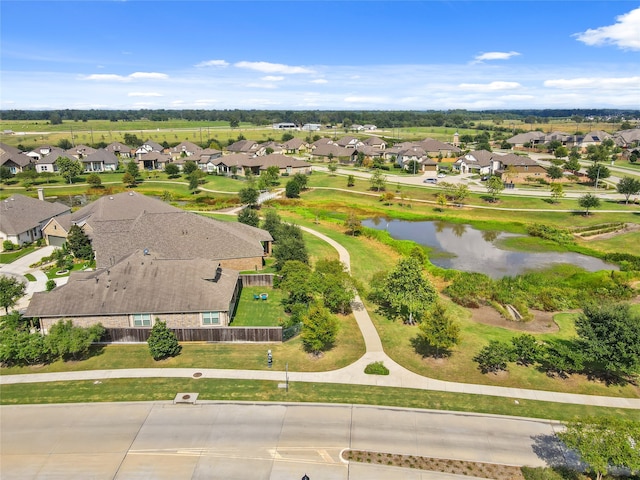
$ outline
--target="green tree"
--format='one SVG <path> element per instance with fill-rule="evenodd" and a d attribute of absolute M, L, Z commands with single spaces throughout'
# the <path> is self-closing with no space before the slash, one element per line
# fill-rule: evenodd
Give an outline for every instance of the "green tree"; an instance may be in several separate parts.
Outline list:
<path fill-rule="evenodd" d="M 177 356 L 181 352 L 181 347 L 174 332 L 167 328 L 166 323 L 156 318 L 147 341 L 152 358 L 157 361 L 165 358 Z"/>
<path fill-rule="evenodd" d="M 585 215 L 588 216 L 589 214 L 589 210 L 593 208 L 598 208 L 600 205 L 600 199 L 596 196 L 589 193 L 582 196 L 578 199 L 579 206 L 585 209 Z"/>
<path fill-rule="evenodd" d="M 490 373 L 497 372 L 501 370 L 506 371 L 507 369 L 507 363 L 514 360 L 514 356 L 512 347 L 506 343 L 495 340 L 491 340 L 488 345 L 484 346 L 478 354 L 472 359 L 477 362 L 482 373 Z"/>
<path fill-rule="evenodd" d="M 61 157 L 57 159 L 56 164 L 58 169 L 58 173 L 66 180 L 70 183 L 72 183 L 74 177 L 78 176 L 84 171 L 84 167 L 81 161 L 65 157 Z"/>
<path fill-rule="evenodd" d="M 568 156 L 569 152 L 567 148 L 563 146 L 559 146 L 554 150 L 554 154 L 555 158 L 563 158 Z"/>
<path fill-rule="evenodd" d="M 380 191 L 384 191 L 386 187 L 386 177 L 382 173 L 380 169 L 374 169 L 373 173 L 370 178 L 370 184 L 372 190 Z"/>
<path fill-rule="evenodd" d="M 93 173 L 88 176 L 86 180 L 89 185 L 94 188 L 98 188 L 102 185 L 102 181 L 100 176 L 96 173 Z"/>
<path fill-rule="evenodd" d="M 300 188 L 300 192 L 307 189 L 308 181 L 308 176 L 304 174 L 301 173 L 297 173 L 293 176 L 293 180 L 297 182 Z"/>
<path fill-rule="evenodd" d="M 360 234 L 362 230 L 362 222 L 354 211 L 350 211 L 347 215 L 344 225 L 348 231 L 345 233 L 355 236 Z"/>
<path fill-rule="evenodd" d="M 238 212 L 237 218 L 238 222 L 255 227 L 259 227 L 260 219 L 258 213 L 254 208 L 247 207 Z"/>
<path fill-rule="evenodd" d="M 77 224 L 73 224 L 70 229 L 66 241 L 68 250 L 78 259 L 87 260 L 92 260 L 94 257 L 91 241 L 82 229 Z"/>
<path fill-rule="evenodd" d="M 15 306 L 17 302 L 26 292 L 26 285 L 17 279 L 16 278 L 0 275 L 0 306 L 4 308 L 7 315 L 9 314 L 9 308 Z"/>
<path fill-rule="evenodd" d="M 187 176 L 193 173 L 197 170 L 198 170 L 198 166 L 197 163 L 191 160 L 189 160 L 184 163 L 183 168 L 183 173 Z"/>
<path fill-rule="evenodd" d="M 533 335 L 529 334 L 524 334 L 511 338 L 513 349 L 515 360 L 522 365 L 527 366 L 536 362 L 539 358 L 541 354 L 541 347 Z"/>
<path fill-rule="evenodd" d="M 73 144 L 66 138 L 62 138 L 64 139 L 60 139 L 57 144 L 58 147 L 64 150 L 67 150 L 73 148 Z"/>
<path fill-rule="evenodd" d="M 464 200 L 468 197 L 470 193 L 468 185 L 460 184 L 455 188 L 453 195 L 453 198 L 456 203 L 456 204 L 461 205 L 463 204 Z"/>
<path fill-rule="evenodd" d="M 555 180 L 559 179 L 563 177 L 563 169 L 558 166 L 554 165 L 553 165 L 547 168 L 547 175 L 550 179 Z"/>
<path fill-rule="evenodd" d="M 337 170 L 338 166 L 336 161 L 335 163 L 331 158 L 328 164 L 328 169 L 331 175 L 333 176 Z"/>
<path fill-rule="evenodd" d="M 293 260 L 297 260 L 308 265 L 309 261 L 308 252 L 303 238 L 302 231 L 299 226 L 283 223 L 279 231 L 279 235 L 276 243 L 273 248 L 273 255 L 275 259 L 275 268 L 279 271 L 287 261 Z"/>
<path fill-rule="evenodd" d="M 300 186 L 298 182 L 293 179 L 288 181 L 286 185 L 285 192 L 287 198 L 299 198 L 300 194 Z"/>
<path fill-rule="evenodd" d="M 178 165 L 174 163 L 167 163 L 164 169 L 169 178 L 176 178 L 180 173 L 180 169 Z"/>
<path fill-rule="evenodd" d="M 303 325 L 301 335 L 301 339 L 304 347 L 307 351 L 317 355 L 321 352 L 331 349 L 335 342 L 339 326 L 337 319 L 323 306 L 319 303 L 313 303 L 310 307 L 308 312 L 303 318 Z"/>
<path fill-rule="evenodd" d="M 491 196 L 491 201 L 494 202 L 496 201 L 498 196 L 504 189 L 504 184 L 501 178 L 497 176 L 491 176 L 486 183 L 486 187 L 487 191 Z"/>
<path fill-rule="evenodd" d="M 55 280 L 51 279 L 47 280 L 45 287 L 46 289 L 46 291 L 50 291 L 56 288 L 56 284 Z"/>
<path fill-rule="evenodd" d="M 4 166 L 0 166 L 0 182 L 1 180 L 4 184 L 5 183 L 14 176 L 10 169 L 8 167 Z"/>
<path fill-rule="evenodd" d="M 583 312 L 576 321 L 576 329 L 581 341 L 581 348 L 585 355 L 594 362 L 594 368 L 603 370 L 607 375 L 619 378 L 632 376 L 640 374 L 640 315 L 632 313 L 628 304 L 624 303 L 589 303 L 583 308 Z"/>
<path fill-rule="evenodd" d="M 138 138 L 135 134 L 125 133 L 123 139 L 124 139 L 124 143 L 128 146 L 136 148 L 141 146 L 144 142 Z"/>
<path fill-rule="evenodd" d="M 337 259 L 320 259 L 316 263 L 310 282 L 314 292 L 321 296 L 324 306 L 328 308 L 332 313 L 340 313 L 345 314 L 351 311 L 351 302 L 354 300 L 356 292 L 356 286 L 353 279 L 342 262 Z"/>
<path fill-rule="evenodd" d="M 418 341 L 430 349 L 435 349 L 435 357 L 448 354 L 451 348 L 458 344 L 460 337 L 460 328 L 448 313 L 446 307 L 442 302 L 436 301 L 432 309 L 425 314 L 423 319 L 419 326 Z"/>
<path fill-rule="evenodd" d="M 587 177 L 591 180 L 591 182 L 597 185 L 599 181 L 610 177 L 611 173 L 609 169 L 605 166 L 601 164 L 588 165 L 586 173 Z"/>
<path fill-rule="evenodd" d="M 589 145 L 586 150 L 587 159 L 595 163 L 602 162 L 606 162 L 609 158 L 611 153 L 608 147 L 603 143 L 599 145 Z"/>
<path fill-rule="evenodd" d="M 280 273 L 280 278 L 279 287 L 282 291 L 287 293 L 287 298 L 282 302 L 289 312 L 294 304 L 300 304 L 307 305 L 312 298 L 312 289 L 309 281 L 312 273 L 311 268 L 307 264 L 297 260 L 285 261 Z"/>
<path fill-rule="evenodd" d="M 130 187 L 134 187 L 137 183 L 135 177 L 128 172 L 125 172 L 122 178 L 123 183 L 128 186 Z"/>
<path fill-rule="evenodd" d="M 558 438 L 568 447 L 576 451 L 582 460 L 596 476 L 597 480 L 601 480 L 611 467 L 626 468 L 633 473 L 640 471 L 640 423 L 613 417 L 589 417 L 572 421 L 567 424 L 565 431 L 557 433 Z"/>
<path fill-rule="evenodd" d="M 555 203 L 558 203 L 560 199 L 564 197 L 565 196 L 564 189 L 562 183 L 553 183 L 550 187 L 552 201 Z"/>
<path fill-rule="evenodd" d="M 84 358 L 88 355 L 89 349 L 92 343 L 99 341 L 105 331 L 101 324 L 97 324 L 90 327 L 84 327 L 74 326 L 71 320 L 61 320 L 50 328 L 48 334 L 45 338 L 45 345 L 52 359 L 61 359 L 65 360 L 72 359 L 78 360 Z"/>
<path fill-rule="evenodd" d="M 621 179 L 617 185 L 617 192 L 625 196 L 625 203 L 628 204 L 631 195 L 636 195 L 640 193 L 640 180 L 632 177 L 625 176 Z"/>
<path fill-rule="evenodd" d="M 125 170 L 128 173 L 136 180 L 140 177 L 140 173 L 138 164 L 135 160 L 130 160 L 130 161 L 126 163 Z"/>
<path fill-rule="evenodd" d="M 281 138 L 283 143 L 288 142 L 288 141 L 293 139 L 294 137 L 294 135 L 288 132 L 287 132 L 283 134 Z"/>
<path fill-rule="evenodd" d="M 579 159 L 570 157 L 568 161 L 565 162 L 564 167 L 566 169 L 575 173 L 576 172 L 580 170 L 581 166 L 579 160 Z"/>
<path fill-rule="evenodd" d="M 275 240 L 279 237 L 279 231 L 281 227 L 282 223 L 281 219 L 276 210 L 272 208 L 266 210 L 264 215 L 264 219 L 262 223 L 261 228 L 268 231 Z"/>
<path fill-rule="evenodd" d="M 436 290 L 423 273 L 421 264 L 416 258 L 406 257 L 399 260 L 394 269 L 385 275 L 380 284 L 372 285 L 372 299 L 379 305 L 380 309 L 387 318 L 392 319 L 400 318 L 406 323 L 411 324 L 421 320 L 421 315 L 427 307 L 435 301 L 437 297 Z"/>
<path fill-rule="evenodd" d="M 354 175 L 350 174 L 347 178 L 347 187 L 353 187 L 355 184 L 355 179 Z"/>
<path fill-rule="evenodd" d="M 200 171 L 198 170 L 197 170 L 188 175 L 189 183 L 188 187 L 191 192 L 194 193 L 198 190 L 198 185 L 199 187 L 201 177 L 198 172 Z"/>
<path fill-rule="evenodd" d="M 240 202 L 247 205 L 252 206 L 256 206 L 259 195 L 259 190 L 256 188 L 250 183 L 246 188 L 240 189 L 239 194 Z"/>

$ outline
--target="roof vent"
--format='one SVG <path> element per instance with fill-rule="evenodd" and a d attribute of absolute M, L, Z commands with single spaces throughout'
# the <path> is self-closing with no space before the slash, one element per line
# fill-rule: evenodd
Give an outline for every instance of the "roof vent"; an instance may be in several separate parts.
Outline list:
<path fill-rule="evenodd" d="M 143 254 L 146 255 L 144 256 L 149 255 L 149 250 L 145 248 L 143 251 Z"/>

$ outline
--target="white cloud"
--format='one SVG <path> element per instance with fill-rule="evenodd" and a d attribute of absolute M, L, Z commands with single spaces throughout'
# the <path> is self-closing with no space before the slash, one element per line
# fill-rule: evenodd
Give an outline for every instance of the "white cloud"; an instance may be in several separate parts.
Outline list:
<path fill-rule="evenodd" d="M 117 82 L 129 82 L 133 80 L 144 79 L 165 79 L 170 78 L 166 74 L 154 72 L 135 72 L 127 76 L 120 75 L 114 74 L 93 74 L 83 77 L 84 80 L 96 81 Z"/>
<path fill-rule="evenodd" d="M 484 92 L 506 90 L 510 90 L 519 88 L 523 85 L 517 82 L 496 81 L 486 84 L 477 84 L 467 83 L 459 84 L 457 88 L 464 90 L 471 90 L 473 91 Z"/>
<path fill-rule="evenodd" d="M 153 92 L 132 92 L 128 93 L 129 98 L 130 97 L 162 97 L 163 95 L 159 93 Z"/>
<path fill-rule="evenodd" d="M 313 79 L 315 80 L 311 80 L 310 83 L 319 84 L 326 84 L 329 82 L 325 79 Z"/>
<path fill-rule="evenodd" d="M 519 56 L 520 54 L 519 52 L 511 51 L 509 52 L 488 52 L 477 55 L 474 59 L 473 63 L 479 63 L 483 62 L 487 60 L 507 60 L 515 56 Z"/>
<path fill-rule="evenodd" d="M 285 77 L 281 76 L 265 76 L 261 78 L 261 80 L 270 81 L 280 81 L 284 80 Z"/>
<path fill-rule="evenodd" d="M 305 67 L 296 66 L 292 66 L 281 64 L 265 62 L 252 62 L 242 61 L 234 64 L 236 67 L 259 71 L 265 73 L 295 74 L 315 73 L 314 71 Z"/>
<path fill-rule="evenodd" d="M 129 77 L 133 79 L 167 79 L 168 77 L 169 76 L 163 73 L 153 72 L 135 72 L 129 75 Z"/>
<path fill-rule="evenodd" d="M 230 64 L 224 60 L 209 60 L 207 61 L 203 61 L 195 65 L 195 67 L 199 68 L 210 67 L 226 67 Z"/>
<path fill-rule="evenodd" d="M 584 32 L 573 34 L 578 40 L 590 46 L 611 45 L 615 45 L 623 49 L 640 50 L 640 7 L 615 18 L 618 23 L 593 29 L 589 29 Z"/>
<path fill-rule="evenodd" d="M 636 76 L 632 77 L 603 78 L 591 77 L 585 77 L 569 79 L 553 79 L 544 81 L 544 86 L 549 87 L 563 89 L 607 89 L 630 88 L 640 89 L 640 76 Z"/>

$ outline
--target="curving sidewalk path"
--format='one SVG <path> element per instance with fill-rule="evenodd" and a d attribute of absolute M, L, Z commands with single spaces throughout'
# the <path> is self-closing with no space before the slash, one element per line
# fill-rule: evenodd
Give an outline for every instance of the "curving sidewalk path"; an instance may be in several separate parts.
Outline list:
<path fill-rule="evenodd" d="M 302 382 L 348 384 L 410 388 L 426 390 L 505 397 L 514 399 L 514 409 L 518 409 L 515 400 L 531 400 L 621 408 L 640 409 L 640 399 L 634 398 L 609 397 L 483 385 L 459 383 L 433 379 L 416 374 L 398 364 L 385 354 L 380 338 L 360 298 L 356 296 L 353 305 L 353 312 L 365 342 L 366 352 L 362 357 L 349 366 L 329 372 L 288 372 L 289 381 Z M 126 369 L 100 370 L 0 376 L 0 385 L 61 381 L 100 380 L 118 378 L 155 378 L 159 377 L 182 378 L 193 378 L 196 372 L 203 378 L 265 380 L 284 382 L 287 374 L 283 371 L 178 368 L 172 369 L 155 369 Z M 350 269 L 350 257 L 348 251 L 336 241 L 321 233 L 306 227 L 300 227 L 305 231 L 316 236 L 330 244 L 338 251 L 340 260 Z M 382 361 L 391 373 L 387 376 L 367 375 L 363 371 L 370 362 Z"/>

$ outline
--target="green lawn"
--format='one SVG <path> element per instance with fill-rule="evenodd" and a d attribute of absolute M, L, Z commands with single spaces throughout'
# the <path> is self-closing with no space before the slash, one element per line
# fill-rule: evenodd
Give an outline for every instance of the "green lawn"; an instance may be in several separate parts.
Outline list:
<path fill-rule="evenodd" d="M 536 401 L 520 399 L 517 404 L 510 398 L 397 388 L 387 388 L 370 386 L 292 382 L 288 391 L 278 388 L 277 384 L 282 382 L 193 378 L 178 379 L 172 378 L 151 378 L 147 379 L 106 379 L 97 384 L 92 381 L 86 381 L 4 385 L 0 404 L 73 403 L 112 401 L 171 401 L 178 392 L 199 392 L 198 400 L 297 402 L 309 402 L 374 405 L 469 412 L 551 419 L 563 421 L 590 416 L 611 416 L 640 421 L 640 411 L 631 409 L 619 409 Z"/>
<path fill-rule="evenodd" d="M 30 253 L 34 252 L 38 247 L 32 245 L 30 246 L 24 247 L 18 250 L 4 252 L 0 253 L 0 264 L 6 264 L 11 263 L 21 257 Z"/>
<path fill-rule="evenodd" d="M 232 322 L 230 326 L 278 326 L 281 320 L 287 316 L 281 304 L 282 294 L 281 290 L 268 287 L 243 287 L 236 312 Z M 259 295 L 265 293 L 268 295 L 267 300 L 258 299 L 254 299 L 254 295 Z"/>

